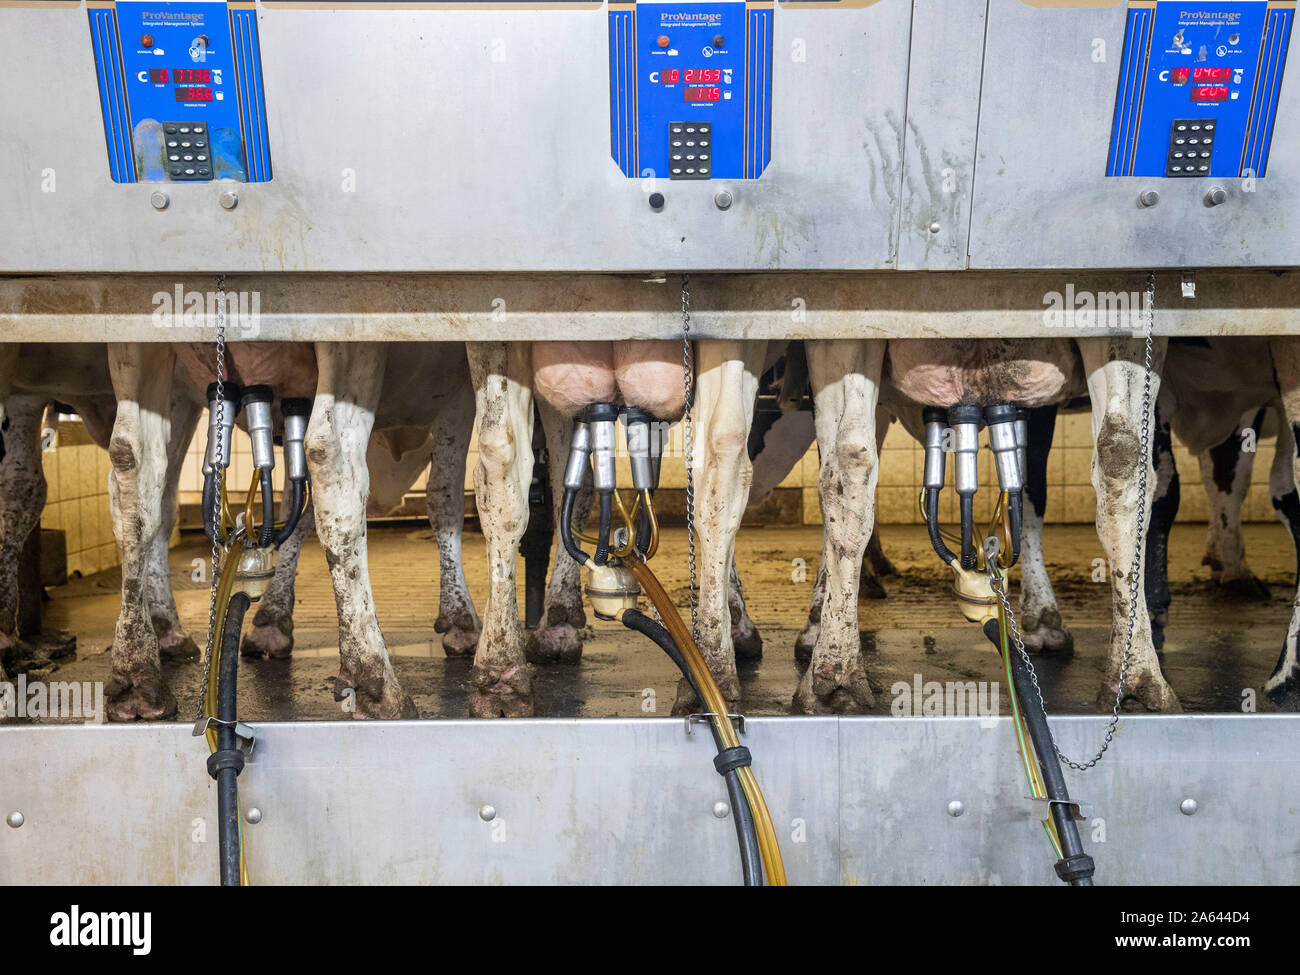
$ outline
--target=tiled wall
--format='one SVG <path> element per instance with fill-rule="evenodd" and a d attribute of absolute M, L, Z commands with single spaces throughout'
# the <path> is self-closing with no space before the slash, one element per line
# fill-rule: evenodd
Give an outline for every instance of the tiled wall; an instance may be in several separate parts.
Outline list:
<path fill-rule="evenodd" d="M 52 449 L 44 450 L 42 458 L 47 484 L 47 502 L 41 518 L 41 528 L 64 531 L 65 536 L 68 572 L 87 575 L 117 566 L 120 560 L 112 528 L 107 488 L 110 465 L 107 452 L 91 442 L 79 420 L 63 420 L 59 425 L 57 438 Z"/>
<path fill-rule="evenodd" d="M 1090 472 L 1092 447 L 1090 415 L 1081 413 L 1058 416 L 1052 450 L 1049 456 L 1047 516 L 1048 523 L 1090 523 L 1095 520 L 1095 501 Z M 896 423 L 890 430 L 881 453 L 877 516 L 883 524 L 922 524 L 917 505 L 923 466 L 922 448 Z M 1208 517 L 1207 504 L 1196 460 L 1182 445 L 1176 445 L 1176 457 L 1182 485 L 1179 520 L 1204 521 Z M 1275 442 L 1271 439 L 1259 442 L 1250 493 L 1242 513 L 1246 521 L 1272 521 L 1274 517 L 1268 491 L 1268 476 Z M 817 454 L 814 448 L 782 483 L 781 488 L 802 490 L 804 523 L 820 524 L 821 518 L 817 496 Z M 201 497 L 201 466 L 207 427 L 202 423 L 190 451 L 181 481 L 182 504 L 198 504 Z M 662 469 L 661 486 L 670 489 L 685 487 L 680 426 L 673 428 Z M 986 448 L 980 455 L 981 491 L 976 500 L 977 513 L 986 518 L 996 498 L 992 489 L 996 483 L 991 454 Z M 230 483 L 244 489 L 252 473 L 249 439 L 237 432 Z M 956 521 L 956 495 L 951 489 L 944 492 L 941 516 L 946 521 Z M 472 444 L 466 474 L 466 491 L 473 491 L 473 468 L 478 456 L 476 446 Z M 626 456 L 620 458 L 619 483 L 631 483 Z M 426 474 L 422 474 L 410 492 L 422 496 Z"/>

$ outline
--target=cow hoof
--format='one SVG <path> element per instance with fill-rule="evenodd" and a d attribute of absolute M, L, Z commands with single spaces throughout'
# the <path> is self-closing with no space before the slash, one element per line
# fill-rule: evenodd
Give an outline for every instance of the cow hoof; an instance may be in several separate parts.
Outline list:
<path fill-rule="evenodd" d="M 746 619 L 740 622 L 733 623 L 731 627 L 731 635 L 736 659 L 753 660 L 762 659 L 763 638 L 754 626 L 751 620 Z"/>
<path fill-rule="evenodd" d="M 868 712 L 874 703 L 870 680 L 858 659 L 847 670 L 840 664 L 828 663 L 810 667 L 802 676 L 792 702 L 792 711 L 803 714 L 847 714 Z"/>
<path fill-rule="evenodd" d="M 390 675 L 370 681 L 355 682 L 342 675 L 336 678 L 334 693 L 335 700 L 341 702 L 353 718 L 386 720 L 418 718 L 418 714 L 412 698 L 405 693 L 395 676 Z"/>
<path fill-rule="evenodd" d="M 580 661 L 582 652 L 582 641 L 580 631 L 572 623 L 566 622 L 552 623 L 529 635 L 525 649 L 526 659 L 531 663 L 546 665 L 559 663 L 574 664 Z"/>
<path fill-rule="evenodd" d="M 1072 634 L 1066 629 L 1062 627 L 1054 627 L 1045 623 L 1040 623 L 1032 629 L 1022 632 L 1022 638 L 1026 649 L 1032 653 L 1072 653 L 1074 648 L 1074 642 Z"/>
<path fill-rule="evenodd" d="M 201 656 L 201 651 L 197 644 L 187 632 L 174 630 L 158 635 L 159 653 L 161 659 L 176 661 L 189 661 L 198 660 Z"/>
<path fill-rule="evenodd" d="M 475 718 L 531 717 L 534 712 L 531 677 L 527 664 L 519 664 L 504 668 L 492 666 L 475 666 L 471 673 L 472 686 L 470 698 L 470 713 Z"/>
<path fill-rule="evenodd" d="M 796 662 L 800 668 L 806 668 L 811 663 L 813 652 L 819 633 L 819 626 L 809 622 L 796 639 L 794 654 Z"/>
<path fill-rule="evenodd" d="M 1223 595 L 1229 599 L 1246 602 L 1258 602 L 1270 600 L 1270 593 L 1267 585 L 1252 573 L 1248 573 L 1230 578 L 1220 578 L 1216 581 Z"/>
<path fill-rule="evenodd" d="M 859 590 L 858 599 L 882 600 L 887 598 L 887 592 L 876 576 L 869 576 L 864 573 L 859 580 Z"/>
<path fill-rule="evenodd" d="M 243 639 L 241 646 L 241 655 L 247 657 L 264 657 L 272 659 L 290 659 L 294 643 L 292 618 L 285 618 L 262 623 L 254 622 L 253 628 Z"/>
<path fill-rule="evenodd" d="M 707 708 L 697 698 L 689 682 L 683 677 L 679 682 L 676 697 L 671 714 L 675 717 L 679 717 L 706 712 Z M 724 699 L 729 713 L 737 713 L 740 697 L 740 688 L 738 676 L 734 675 L 719 678 L 715 675 L 714 679 Z"/>
<path fill-rule="evenodd" d="M 118 672 L 115 668 L 105 688 L 106 715 L 110 721 L 121 722 L 140 720 L 165 720 L 174 717 L 178 710 L 177 702 L 158 672 L 134 677 Z"/>
<path fill-rule="evenodd" d="M 1294 671 L 1285 680 L 1272 687 L 1265 685 L 1265 693 L 1269 700 L 1280 709 L 1287 712 L 1300 712 L 1300 674 Z"/>
<path fill-rule="evenodd" d="M 472 657 L 476 651 L 481 634 L 481 629 L 466 629 L 459 626 L 453 626 L 443 631 L 442 645 L 446 656 L 450 658 L 461 658 Z"/>
<path fill-rule="evenodd" d="M 1179 713 L 1183 710 L 1176 694 L 1163 677 L 1157 672 L 1148 671 L 1131 678 L 1122 705 L 1135 704 L 1147 712 L 1156 713 Z M 1117 688 L 1115 683 L 1104 680 L 1097 697 L 1096 707 L 1099 712 L 1108 713 L 1113 710 Z"/>

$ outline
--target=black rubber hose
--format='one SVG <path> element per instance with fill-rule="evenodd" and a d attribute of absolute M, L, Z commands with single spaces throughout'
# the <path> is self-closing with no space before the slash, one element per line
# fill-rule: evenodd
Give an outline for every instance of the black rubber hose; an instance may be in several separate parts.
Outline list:
<path fill-rule="evenodd" d="M 305 511 L 306 499 L 306 480 L 292 480 L 289 482 L 291 489 L 291 503 L 289 515 L 287 522 L 276 534 L 274 538 L 274 545 L 277 549 L 285 543 L 293 533 Z"/>
<path fill-rule="evenodd" d="M 745 886 L 762 886 L 761 856 L 753 814 L 739 781 L 737 770 L 731 769 L 725 776 L 731 806 L 735 814 L 734 819 L 739 848 Z M 690 685 L 697 698 L 703 702 L 704 697 L 676 643 L 667 629 L 649 617 L 633 608 L 622 612 L 621 619 L 627 627 L 650 638 L 672 659 Z M 723 751 L 723 744 L 714 723 L 710 720 L 709 727 L 718 753 Z"/>
<path fill-rule="evenodd" d="M 224 621 L 221 639 L 221 656 L 218 677 L 218 704 L 216 717 L 222 722 L 217 729 L 218 750 L 209 759 L 209 767 L 217 766 L 220 873 L 222 886 L 240 886 L 240 830 L 238 818 L 237 776 L 243 764 L 234 725 L 237 713 L 237 679 L 240 635 L 245 614 L 250 604 L 249 595 L 237 591 L 230 599 Z M 228 761 L 212 762 L 224 756 Z"/>
<path fill-rule="evenodd" d="M 1092 858 L 1084 853 L 1076 822 L 1072 815 L 1068 792 L 1043 705 L 1037 694 L 1029 692 L 1033 681 L 1018 651 L 1012 646 L 1009 661 L 1018 698 L 1043 777 L 1057 834 L 1060 841 L 1063 857 L 1056 865 L 1057 875 L 1072 886 L 1093 886 L 1092 878 L 1095 868 Z M 997 620 L 988 620 L 984 626 L 985 634 L 1001 652 L 1001 637 Z"/>
<path fill-rule="evenodd" d="M 571 557 L 581 565 L 586 565 L 589 559 L 585 552 L 579 547 L 572 531 L 571 524 L 577 493 L 576 489 L 566 488 L 562 497 L 560 529 L 560 536 L 565 549 Z"/>
<path fill-rule="evenodd" d="M 1008 517 L 1012 548 L 1012 566 L 1018 563 L 1021 549 L 1021 540 L 1023 517 L 1023 495 L 1021 491 L 1008 492 Z"/>
<path fill-rule="evenodd" d="M 608 559 L 609 539 L 612 520 L 612 492 L 599 492 L 599 522 L 597 544 L 593 560 L 596 565 L 603 565 L 607 563 Z"/>
<path fill-rule="evenodd" d="M 267 546 L 275 539 L 275 509 L 273 479 L 273 471 L 269 468 L 263 468 L 260 472 L 262 503 L 262 524 L 259 530 L 259 546 Z"/>
<path fill-rule="evenodd" d="M 215 472 L 204 473 L 202 493 L 202 512 L 205 534 L 214 544 L 218 544 L 218 528 L 220 521 L 219 500 L 217 496 L 217 476 Z"/>
<path fill-rule="evenodd" d="M 968 494 L 959 496 L 960 506 L 961 528 L 961 566 L 965 569 L 974 569 L 977 563 L 973 540 L 974 523 L 973 506 L 973 495 Z"/>
<path fill-rule="evenodd" d="M 926 511 L 927 525 L 932 546 L 943 562 L 948 565 L 954 560 L 955 556 L 942 540 L 938 518 L 939 491 L 926 489 Z"/>

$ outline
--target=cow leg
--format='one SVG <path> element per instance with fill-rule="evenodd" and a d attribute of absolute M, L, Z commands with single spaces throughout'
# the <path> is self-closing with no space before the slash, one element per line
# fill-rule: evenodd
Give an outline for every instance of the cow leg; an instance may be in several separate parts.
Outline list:
<path fill-rule="evenodd" d="M 303 544 L 315 527 L 315 510 L 313 504 L 309 503 L 294 530 L 278 550 L 275 570 L 270 585 L 258 603 L 251 629 L 244 635 L 240 651 L 242 656 L 254 658 L 290 659 L 293 646 L 295 591 L 297 569 Z M 291 515 L 292 494 L 285 490 L 281 500 L 280 520 L 283 524 Z"/>
<path fill-rule="evenodd" d="M 735 540 L 748 498 L 753 473 L 747 443 L 766 346 L 766 342 L 707 340 L 696 343 L 696 379 L 694 393 L 694 449 L 695 525 L 697 545 L 698 613 L 698 641 L 700 650 L 729 707 L 739 702 L 740 686 L 736 670 L 728 593 Z M 673 710 L 674 715 L 689 714 L 700 707 L 688 683 L 682 679 Z"/>
<path fill-rule="evenodd" d="M 859 598 L 878 599 L 887 599 L 887 593 L 881 581 L 884 576 L 897 575 L 897 571 L 884 553 L 880 538 L 879 525 L 873 525 L 859 575 Z M 893 421 L 893 416 L 886 410 L 878 409 L 875 422 L 877 455 L 883 447 L 884 440 Z"/>
<path fill-rule="evenodd" d="M 820 625 L 809 668 L 804 672 L 794 696 L 793 710 L 804 713 L 834 713 L 871 708 L 873 700 L 861 654 L 858 621 L 858 585 L 860 568 L 874 522 L 874 504 L 879 468 L 875 421 L 885 342 L 878 340 L 835 340 L 811 342 L 806 345 L 814 402 L 820 460 L 819 493 L 824 525 L 823 559 L 826 578 Z"/>
<path fill-rule="evenodd" d="M 567 552 L 557 538 L 540 628 L 528 637 L 527 656 L 530 661 L 546 664 L 556 662 L 577 663 L 582 651 L 581 631 L 587 624 L 582 598 L 581 567 Z M 540 397 L 537 403 L 545 434 L 555 524 L 560 531 L 560 511 L 564 490 L 564 474 L 572 436 L 572 421 Z M 591 507 L 593 492 L 589 477 L 575 499 L 574 522 L 579 525 L 584 523 Z"/>
<path fill-rule="evenodd" d="M 439 551 L 439 603 L 435 631 L 443 635 L 442 644 L 447 657 L 465 657 L 473 654 L 480 638 L 482 626 L 469 591 L 463 567 L 462 534 L 465 515 L 464 498 L 466 466 L 469 446 L 473 435 L 475 408 L 473 386 L 467 381 L 460 384 L 455 394 L 441 404 L 431 426 L 432 456 L 426 491 L 427 513 Z"/>
<path fill-rule="evenodd" d="M 1246 416 L 1227 439 L 1199 455 L 1198 460 L 1210 507 L 1206 554 L 1201 563 L 1210 566 L 1212 580 L 1232 595 L 1247 600 L 1268 600 L 1268 588 L 1250 569 L 1246 562 L 1244 544 L 1241 532 L 1241 511 L 1250 487 L 1255 451 L 1243 450 L 1243 437 L 1247 429 L 1253 429 L 1257 442 L 1266 412 L 1262 409 Z"/>
<path fill-rule="evenodd" d="M 385 718 L 416 717 L 415 707 L 395 675 L 378 622 L 368 571 L 366 508 L 370 478 L 365 456 L 382 384 L 386 350 L 381 343 L 317 343 L 319 384 L 306 436 L 306 451 L 312 486 L 317 532 L 331 571 L 339 624 L 340 670 L 335 687 L 335 700 L 351 701 L 355 716 Z"/>
<path fill-rule="evenodd" d="M 46 403 L 41 397 L 11 396 L 6 403 L 3 434 L 5 450 L 0 459 L 0 657 L 14 672 L 23 669 L 23 663 L 16 659 L 20 637 L 19 618 L 28 607 L 21 606 L 20 560 L 29 536 L 39 523 L 46 499 L 47 488 L 42 465 L 41 427 Z"/>
<path fill-rule="evenodd" d="M 1149 526 L 1156 479 L 1149 454 L 1143 456 L 1139 445 L 1144 376 L 1142 340 L 1109 337 L 1077 340 L 1086 372 L 1091 403 L 1094 445 L 1092 480 L 1097 500 L 1097 530 L 1110 572 L 1113 612 L 1111 638 L 1105 678 L 1098 696 L 1098 708 L 1109 712 L 1118 691 L 1130 616 L 1130 576 L 1136 552 L 1139 465 L 1146 465 L 1146 523 L 1140 526 L 1144 534 Z M 1130 661 L 1123 688 L 1124 695 L 1152 711 L 1180 711 L 1177 697 L 1164 679 L 1152 640 L 1150 619 L 1146 610 L 1144 586 L 1138 586 L 1137 605 L 1132 608 L 1132 640 Z M 1155 343 L 1151 384 L 1152 424 L 1167 341 L 1159 338 Z"/>
<path fill-rule="evenodd" d="M 823 538 L 823 547 L 819 557 L 819 564 L 810 599 L 810 604 L 806 624 L 796 639 L 794 652 L 796 663 L 801 667 L 807 667 L 812 660 L 814 648 L 820 636 L 823 609 L 825 600 L 827 580 L 825 543 Z"/>
<path fill-rule="evenodd" d="M 1153 646 L 1158 650 L 1163 648 L 1171 598 L 1168 580 L 1168 538 L 1181 501 L 1180 481 L 1175 462 L 1170 424 L 1162 420 L 1158 406 L 1155 410 L 1155 429 L 1152 444 L 1152 462 L 1156 477 L 1155 493 L 1151 509 L 1150 527 L 1146 539 L 1144 579 L 1147 609 L 1151 622 Z"/>
<path fill-rule="evenodd" d="M 1275 343 L 1274 354 L 1279 382 L 1284 394 L 1285 411 L 1279 409 L 1279 429 L 1273 464 L 1270 474 L 1270 491 L 1275 512 L 1291 534 L 1297 553 L 1297 592 L 1293 606 L 1293 613 L 1279 658 L 1264 686 L 1265 693 L 1275 704 L 1287 711 L 1300 711 L 1300 653 L 1297 648 L 1300 643 L 1300 495 L 1297 491 L 1297 477 L 1300 472 L 1300 453 L 1297 449 L 1300 423 L 1300 349 L 1295 348 L 1295 340 Z M 1279 350 L 1278 344 L 1290 346 L 1290 350 Z"/>
<path fill-rule="evenodd" d="M 516 560 L 519 544 L 527 525 L 533 454 L 532 446 L 533 407 L 530 354 L 528 343 L 467 342 L 467 354 L 475 393 L 479 454 L 474 476 L 476 504 L 485 537 L 489 570 L 489 592 L 483 615 L 483 627 L 474 659 L 471 712 L 475 717 L 530 716 L 533 710 L 531 676 L 525 657 L 524 631 L 518 616 L 516 585 Z"/>
<path fill-rule="evenodd" d="M 191 399 L 178 383 L 172 393 L 171 433 L 167 448 L 167 464 L 160 529 L 149 547 L 145 572 L 146 597 L 161 656 L 170 659 L 194 659 L 200 656 L 199 648 L 181 623 L 173 595 L 169 567 L 169 542 L 178 514 L 178 487 L 181 470 L 203 408 Z"/>
<path fill-rule="evenodd" d="M 162 678 L 158 643 L 147 598 L 147 581 L 151 552 L 162 529 L 168 469 L 168 446 L 171 442 L 173 349 L 166 344 L 142 343 L 138 344 L 109 344 L 109 364 L 118 405 L 109 447 L 111 464 L 109 495 L 114 531 L 121 555 L 122 603 L 111 652 L 111 675 L 105 691 L 108 716 L 113 720 L 170 718 L 177 711 L 177 703 Z"/>
<path fill-rule="evenodd" d="M 1033 652 L 1051 652 L 1070 653 L 1073 649 L 1073 636 L 1064 625 L 1046 566 L 1042 542 L 1047 492 L 1047 464 L 1054 433 L 1057 407 L 1053 405 L 1029 410 L 1027 462 L 1025 481 L 1020 565 L 1021 573 L 1020 607 L 1022 634 L 1026 648 Z"/>

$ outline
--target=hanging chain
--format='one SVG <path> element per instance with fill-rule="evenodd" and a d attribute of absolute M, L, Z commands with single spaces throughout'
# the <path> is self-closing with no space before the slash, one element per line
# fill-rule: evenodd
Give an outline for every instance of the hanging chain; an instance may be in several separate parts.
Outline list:
<path fill-rule="evenodd" d="M 1153 351 L 1153 336 L 1155 305 L 1155 274 L 1149 271 L 1146 290 L 1144 382 L 1142 400 L 1135 549 L 1129 579 L 1127 631 L 1114 705 L 1106 727 L 1103 743 L 1093 758 L 1085 763 L 1075 762 L 1062 752 L 1052 735 L 1052 745 L 1061 762 L 1077 771 L 1085 771 L 1097 765 L 1111 744 L 1118 724 L 1131 658 L 1134 633 L 1136 628 L 1139 587 L 1143 578 L 1142 569 L 1146 514 L 1147 469 L 1149 464 Z M 1038 677 L 1025 647 L 1001 577 L 991 568 L 990 584 L 1000 600 L 1008 622 L 1014 644 L 1026 667 L 1040 704 L 1045 708 Z M 989 560 L 988 565 L 995 566 L 995 560 Z"/>
<path fill-rule="evenodd" d="M 693 470 L 694 437 L 693 420 L 694 371 L 692 342 L 690 334 L 690 289 L 689 276 L 683 274 L 681 286 L 681 307 L 683 335 L 683 367 L 684 401 L 683 428 L 684 456 L 686 471 L 686 509 L 689 577 L 689 601 L 691 617 L 692 639 L 698 643 L 698 597 L 694 525 L 695 521 L 695 500 Z"/>
<path fill-rule="evenodd" d="M 216 633 L 218 574 L 220 564 L 221 550 L 217 540 L 220 536 L 221 500 L 224 494 L 225 467 L 222 462 L 227 459 L 218 452 L 216 456 L 215 486 L 212 502 L 215 509 L 211 514 L 209 523 L 215 525 L 210 556 L 210 568 L 211 578 L 209 615 L 202 681 L 196 707 L 195 722 L 204 719 L 204 708 L 210 679 Z M 215 348 L 216 354 L 216 430 L 219 434 L 224 422 L 225 339 L 226 323 L 225 274 L 218 276 L 216 302 L 217 324 Z"/>

